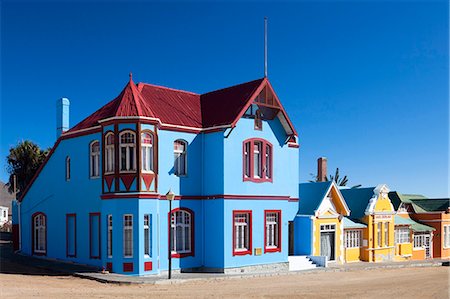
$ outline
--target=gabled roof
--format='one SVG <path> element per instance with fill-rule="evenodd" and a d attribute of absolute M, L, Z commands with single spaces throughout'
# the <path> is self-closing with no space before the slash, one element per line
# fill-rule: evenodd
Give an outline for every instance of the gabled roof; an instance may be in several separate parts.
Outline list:
<path fill-rule="evenodd" d="M 433 231 L 436 229 L 435 228 L 419 223 L 409 218 L 405 218 L 398 215 L 395 215 L 394 217 L 394 221 L 395 225 L 405 225 L 410 226 L 413 231 L 418 232 L 426 232 Z"/>
<path fill-rule="evenodd" d="M 374 194 L 374 186 L 369 188 L 364 188 L 344 189 L 340 189 L 342 195 L 343 195 L 348 206 L 351 211 L 351 217 L 355 219 L 359 219 L 364 217 L 366 209 L 370 200 Z"/>
<path fill-rule="evenodd" d="M 263 78 L 203 94 L 198 94 L 145 83 L 140 83 L 136 86 L 130 73 L 130 80 L 118 96 L 76 125 L 64 134 L 68 134 L 98 126 L 102 120 L 118 117 L 142 117 L 158 121 L 163 124 L 200 130 L 220 126 L 234 127 L 237 122 L 261 91 L 267 87 L 273 92 L 279 111 L 277 115 L 289 136 L 297 134 L 284 109 L 279 102 L 267 78 Z"/>
<path fill-rule="evenodd" d="M 402 194 L 399 192 L 395 191 L 391 191 L 390 193 L 389 191 L 389 198 L 390 198 L 393 205 L 396 210 L 398 209 L 401 203 L 410 203 L 415 199 L 426 199 L 426 197 L 422 195 L 418 194 Z"/>
<path fill-rule="evenodd" d="M 415 212 L 417 213 L 432 212 L 444 212 L 448 210 L 450 206 L 450 200 L 445 198 L 441 199 L 420 199 L 412 200 L 412 204 Z"/>
<path fill-rule="evenodd" d="M 342 203 L 344 208 L 347 212 L 347 214 L 350 213 L 348 207 L 343 198 L 340 194 L 339 190 L 333 181 L 328 181 L 324 182 L 315 182 L 303 183 L 299 184 L 299 206 L 298 215 L 315 215 L 320 206 L 322 202 L 326 197 L 334 186 Z"/>

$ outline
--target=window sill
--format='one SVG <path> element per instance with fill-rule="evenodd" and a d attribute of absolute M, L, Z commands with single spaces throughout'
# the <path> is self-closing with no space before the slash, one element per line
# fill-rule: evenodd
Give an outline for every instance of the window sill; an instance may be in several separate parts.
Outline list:
<path fill-rule="evenodd" d="M 189 252 L 187 253 L 172 253 L 171 256 L 173 258 L 182 258 L 190 256 L 194 256 L 194 253 L 193 252 Z"/>
<path fill-rule="evenodd" d="M 253 254 L 251 252 L 251 250 L 245 250 L 241 251 L 233 251 L 233 256 L 238 256 L 249 255 Z"/>
<path fill-rule="evenodd" d="M 264 251 L 264 253 L 270 253 L 277 252 L 281 252 L 281 248 L 265 248 Z"/>
<path fill-rule="evenodd" d="M 125 256 L 123 258 L 127 259 L 131 259 L 134 257 L 132 256 Z"/>
<path fill-rule="evenodd" d="M 273 183 L 273 179 L 271 178 L 258 178 L 244 177 L 243 180 L 244 182 L 249 181 L 247 182 L 262 183 L 266 182 L 270 183 Z"/>
<path fill-rule="evenodd" d="M 99 176 L 91 176 L 90 178 L 91 180 L 98 179 L 101 177 Z"/>
<path fill-rule="evenodd" d="M 119 174 L 135 174 L 136 172 L 136 170 L 123 170 L 119 171 Z"/>
<path fill-rule="evenodd" d="M 104 175 L 114 175 L 115 174 L 114 171 L 112 172 L 105 172 Z"/>

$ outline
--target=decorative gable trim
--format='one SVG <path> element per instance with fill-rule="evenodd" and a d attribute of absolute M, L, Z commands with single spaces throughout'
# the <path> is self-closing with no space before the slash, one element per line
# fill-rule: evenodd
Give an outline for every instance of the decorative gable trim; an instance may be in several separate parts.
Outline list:
<path fill-rule="evenodd" d="M 334 203 L 329 200 L 329 196 L 333 196 L 331 194 L 333 187 L 338 196 L 338 199 L 341 203 L 345 211 L 345 212 L 344 216 L 348 216 L 350 215 L 350 211 L 346 203 L 344 198 L 339 190 L 339 189 L 334 181 L 333 180 L 324 195 L 321 201 L 321 202 L 317 208 L 314 212 L 316 217 L 319 217 L 328 211 L 336 213 L 336 217 L 341 215 L 338 213 Z M 321 208 L 324 203 L 324 202 L 328 201 L 331 205 L 332 210 L 328 209 L 325 209 L 321 211 Z"/>
<path fill-rule="evenodd" d="M 395 210 L 388 196 L 388 194 L 390 191 L 389 187 L 385 184 L 379 184 L 373 191 L 374 193 L 370 199 L 365 211 L 365 215 L 371 215 L 375 213 L 375 207 L 377 202 L 380 197 L 384 199 L 388 199 L 389 200 L 392 212 L 387 212 L 379 213 L 379 212 L 376 214 L 395 214 Z"/>

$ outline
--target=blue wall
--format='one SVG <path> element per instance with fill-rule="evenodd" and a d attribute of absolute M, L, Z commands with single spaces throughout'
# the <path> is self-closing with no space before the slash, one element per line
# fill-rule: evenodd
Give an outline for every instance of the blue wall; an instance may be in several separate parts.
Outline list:
<path fill-rule="evenodd" d="M 294 255 L 312 255 L 312 244 L 313 240 L 312 229 L 313 222 L 310 216 L 297 215 L 295 218 L 294 223 L 295 240 L 294 243 Z"/>

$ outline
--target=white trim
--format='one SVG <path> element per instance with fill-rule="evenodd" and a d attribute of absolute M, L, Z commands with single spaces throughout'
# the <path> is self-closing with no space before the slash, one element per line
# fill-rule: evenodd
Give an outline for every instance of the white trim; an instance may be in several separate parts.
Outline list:
<path fill-rule="evenodd" d="M 89 147 L 89 175 L 90 179 L 96 179 L 100 178 L 100 167 L 101 145 L 99 140 L 94 140 L 90 142 Z M 98 143 L 98 150 L 97 152 L 93 152 L 92 148 L 95 143 Z M 98 175 L 94 175 L 96 169 Z M 94 157 L 95 162 L 91 161 Z"/>
<path fill-rule="evenodd" d="M 347 205 L 345 200 L 334 181 L 333 180 L 325 193 L 325 196 L 322 198 L 321 202 L 314 212 L 315 216 L 318 216 L 320 207 L 322 204 L 323 200 L 329 196 L 332 188 L 334 187 L 338 195 L 339 199 L 343 205 L 346 212 L 347 213 L 343 215 L 345 216 L 349 216 L 351 211 L 349 209 Z"/>
<path fill-rule="evenodd" d="M 76 133 L 83 132 L 87 131 L 101 128 L 101 126 L 95 126 L 93 127 L 92 127 L 81 129 L 74 131 L 71 132 L 67 131 L 64 132 L 60 135 L 63 136 L 68 136 Z"/>
<path fill-rule="evenodd" d="M 108 258 L 112 258 L 113 250 L 113 219 L 112 214 L 108 214 L 107 217 L 107 256 Z M 110 235 L 111 233 L 111 237 Z"/>
<path fill-rule="evenodd" d="M 386 215 L 390 214 L 393 215 L 396 213 L 391 201 L 390 200 L 388 196 L 388 194 L 390 191 L 389 187 L 385 184 L 379 184 L 374 188 L 372 197 L 371 197 L 367 206 L 366 207 L 365 211 L 365 215 L 374 215 L 375 213 L 381 215 L 385 214 Z M 392 212 L 375 212 L 375 206 L 377 202 L 380 197 L 384 199 L 388 199 L 390 203 L 391 211 Z"/>

